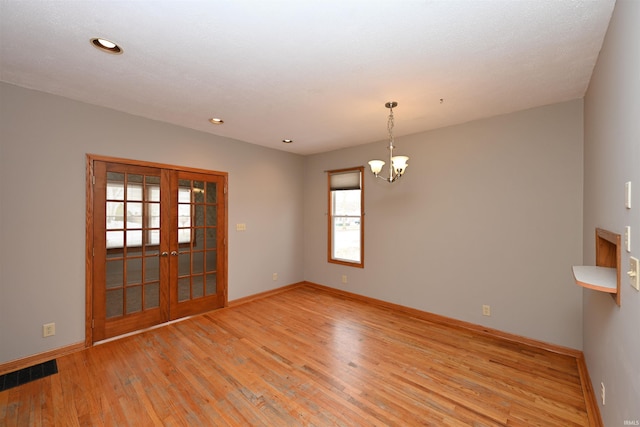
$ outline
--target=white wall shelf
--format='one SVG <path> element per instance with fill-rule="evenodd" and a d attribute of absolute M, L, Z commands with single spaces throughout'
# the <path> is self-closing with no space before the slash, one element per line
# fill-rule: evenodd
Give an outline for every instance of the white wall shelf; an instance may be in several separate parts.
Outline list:
<path fill-rule="evenodd" d="M 617 293 L 617 268 L 593 266 L 573 266 L 573 272 L 576 283 L 581 286 L 598 291 L 610 293 Z"/>

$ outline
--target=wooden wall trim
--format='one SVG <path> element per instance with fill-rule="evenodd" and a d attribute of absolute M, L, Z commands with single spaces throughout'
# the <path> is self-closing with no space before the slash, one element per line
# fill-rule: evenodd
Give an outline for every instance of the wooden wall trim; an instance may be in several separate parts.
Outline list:
<path fill-rule="evenodd" d="M 82 350 L 86 348 L 84 341 L 71 345 L 52 350 L 18 359 L 8 362 L 0 364 L 0 375 L 12 372 L 38 364 L 72 353 Z"/>
<path fill-rule="evenodd" d="M 305 286 L 308 282 L 299 282 L 292 284 L 288 285 L 267 291 L 251 295 L 230 301 L 228 303 L 228 307 L 233 307 L 264 298 L 278 294 L 298 287 Z"/>
<path fill-rule="evenodd" d="M 582 355 L 577 358 L 577 363 L 583 394 L 585 401 L 587 413 L 589 420 L 589 427 L 604 427 L 595 394 L 585 360 L 584 355 Z"/>
<path fill-rule="evenodd" d="M 345 297 L 359 300 L 382 307 L 397 310 L 406 313 L 424 320 L 457 328 L 469 330 L 486 335 L 488 335 L 550 351 L 556 353 L 578 358 L 582 356 L 582 352 L 578 350 L 525 337 L 476 324 L 404 306 L 360 295 L 310 282 L 305 282 L 306 285 L 344 296 Z"/>
<path fill-rule="evenodd" d="M 228 172 L 217 171 L 205 169 L 182 166 L 153 162 L 142 161 L 138 160 L 91 154 L 86 154 L 87 159 L 90 161 L 99 161 L 117 163 L 121 163 L 129 165 L 151 167 L 162 169 L 178 170 L 182 171 L 200 173 L 222 175 L 228 178 Z"/>
<path fill-rule="evenodd" d="M 305 286 L 318 289 L 340 295 L 347 298 L 358 300 L 381 307 L 400 311 L 422 319 L 436 323 L 468 330 L 495 337 L 523 344 L 583 360 L 584 358 L 582 351 L 568 347 L 563 346 L 529 338 L 480 325 L 432 313 L 377 299 L 315 283 L 307 281 L 300 282 L 230 301 L 228 306 L 231 307 L 277 294 L 298 287 Z"/>
<path fill-rule="evenodd" d="M 92 155 L 88 154 L 86 156 L 85 183 L 86 187 L 85 226 L 85 341 L 84 343 L 87 348 L 93 344 L 93 330 L 92 326 L 93 314 L 93 242 L 94 238 L 93 219 L 93 178 L 94 174 L 93 165 L 94 164 Z"/>

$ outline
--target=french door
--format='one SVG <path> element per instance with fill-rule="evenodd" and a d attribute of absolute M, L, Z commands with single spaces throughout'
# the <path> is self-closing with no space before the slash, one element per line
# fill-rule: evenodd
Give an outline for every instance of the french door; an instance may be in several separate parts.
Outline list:
<path fill-rule="evenodd" d="M 222 307 L 226 304 L 226 174 L 222 173 L 181 169 L 159 165 L 88 158 L 91 175 L 91 221 L 92 235 L 90 300 L 91 328 L 88 334 L 93 342 L 152 326 L 171 320 Z"/>

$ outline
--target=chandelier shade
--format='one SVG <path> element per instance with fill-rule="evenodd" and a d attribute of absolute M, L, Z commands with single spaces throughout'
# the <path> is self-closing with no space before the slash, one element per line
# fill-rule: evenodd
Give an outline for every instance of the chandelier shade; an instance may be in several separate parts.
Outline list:
<path fill-rule="evenodd" d="M 372 172 L 376 175 L 380 173 L 385 163 L 384 161 L 380 160 L 372 160 L 367 163 L 370 165 Z"/>
<path fill-rule="evenodd" d="M 394 170 L 402 175 L 408 164 L 407 165 L 408 157 L 406 156 L 395 156 L 393 157 L 392 158 L 392 163 Z"/>

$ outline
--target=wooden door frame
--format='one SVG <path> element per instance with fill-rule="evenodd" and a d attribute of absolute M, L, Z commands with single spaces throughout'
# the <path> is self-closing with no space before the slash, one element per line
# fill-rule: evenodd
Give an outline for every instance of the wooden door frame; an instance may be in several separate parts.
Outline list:
<path fill-rule="evenodd" d="M 94 214 L 93 210 L 94 196 L 94 161 L 119 163 L 128 165 L 150 167 L 169 170 L 219 175 L 223 177 L 224 185 L 224 219 L 220 227 L 223 231 L 227 243 L 228 231 L 228 172 L 217 171 L 136 160 L 98 155 L 86 153 L 86 204 L 85 245 L 85 341 L 85 347 L 91 347 L 93 343 L 93 275 L 94 263 L 93 254 L 94 232 Z M 224 307 L 228 306 L 228 245 L 224 244 L 223 255 L 225 270 L 222 288 Z"/>

